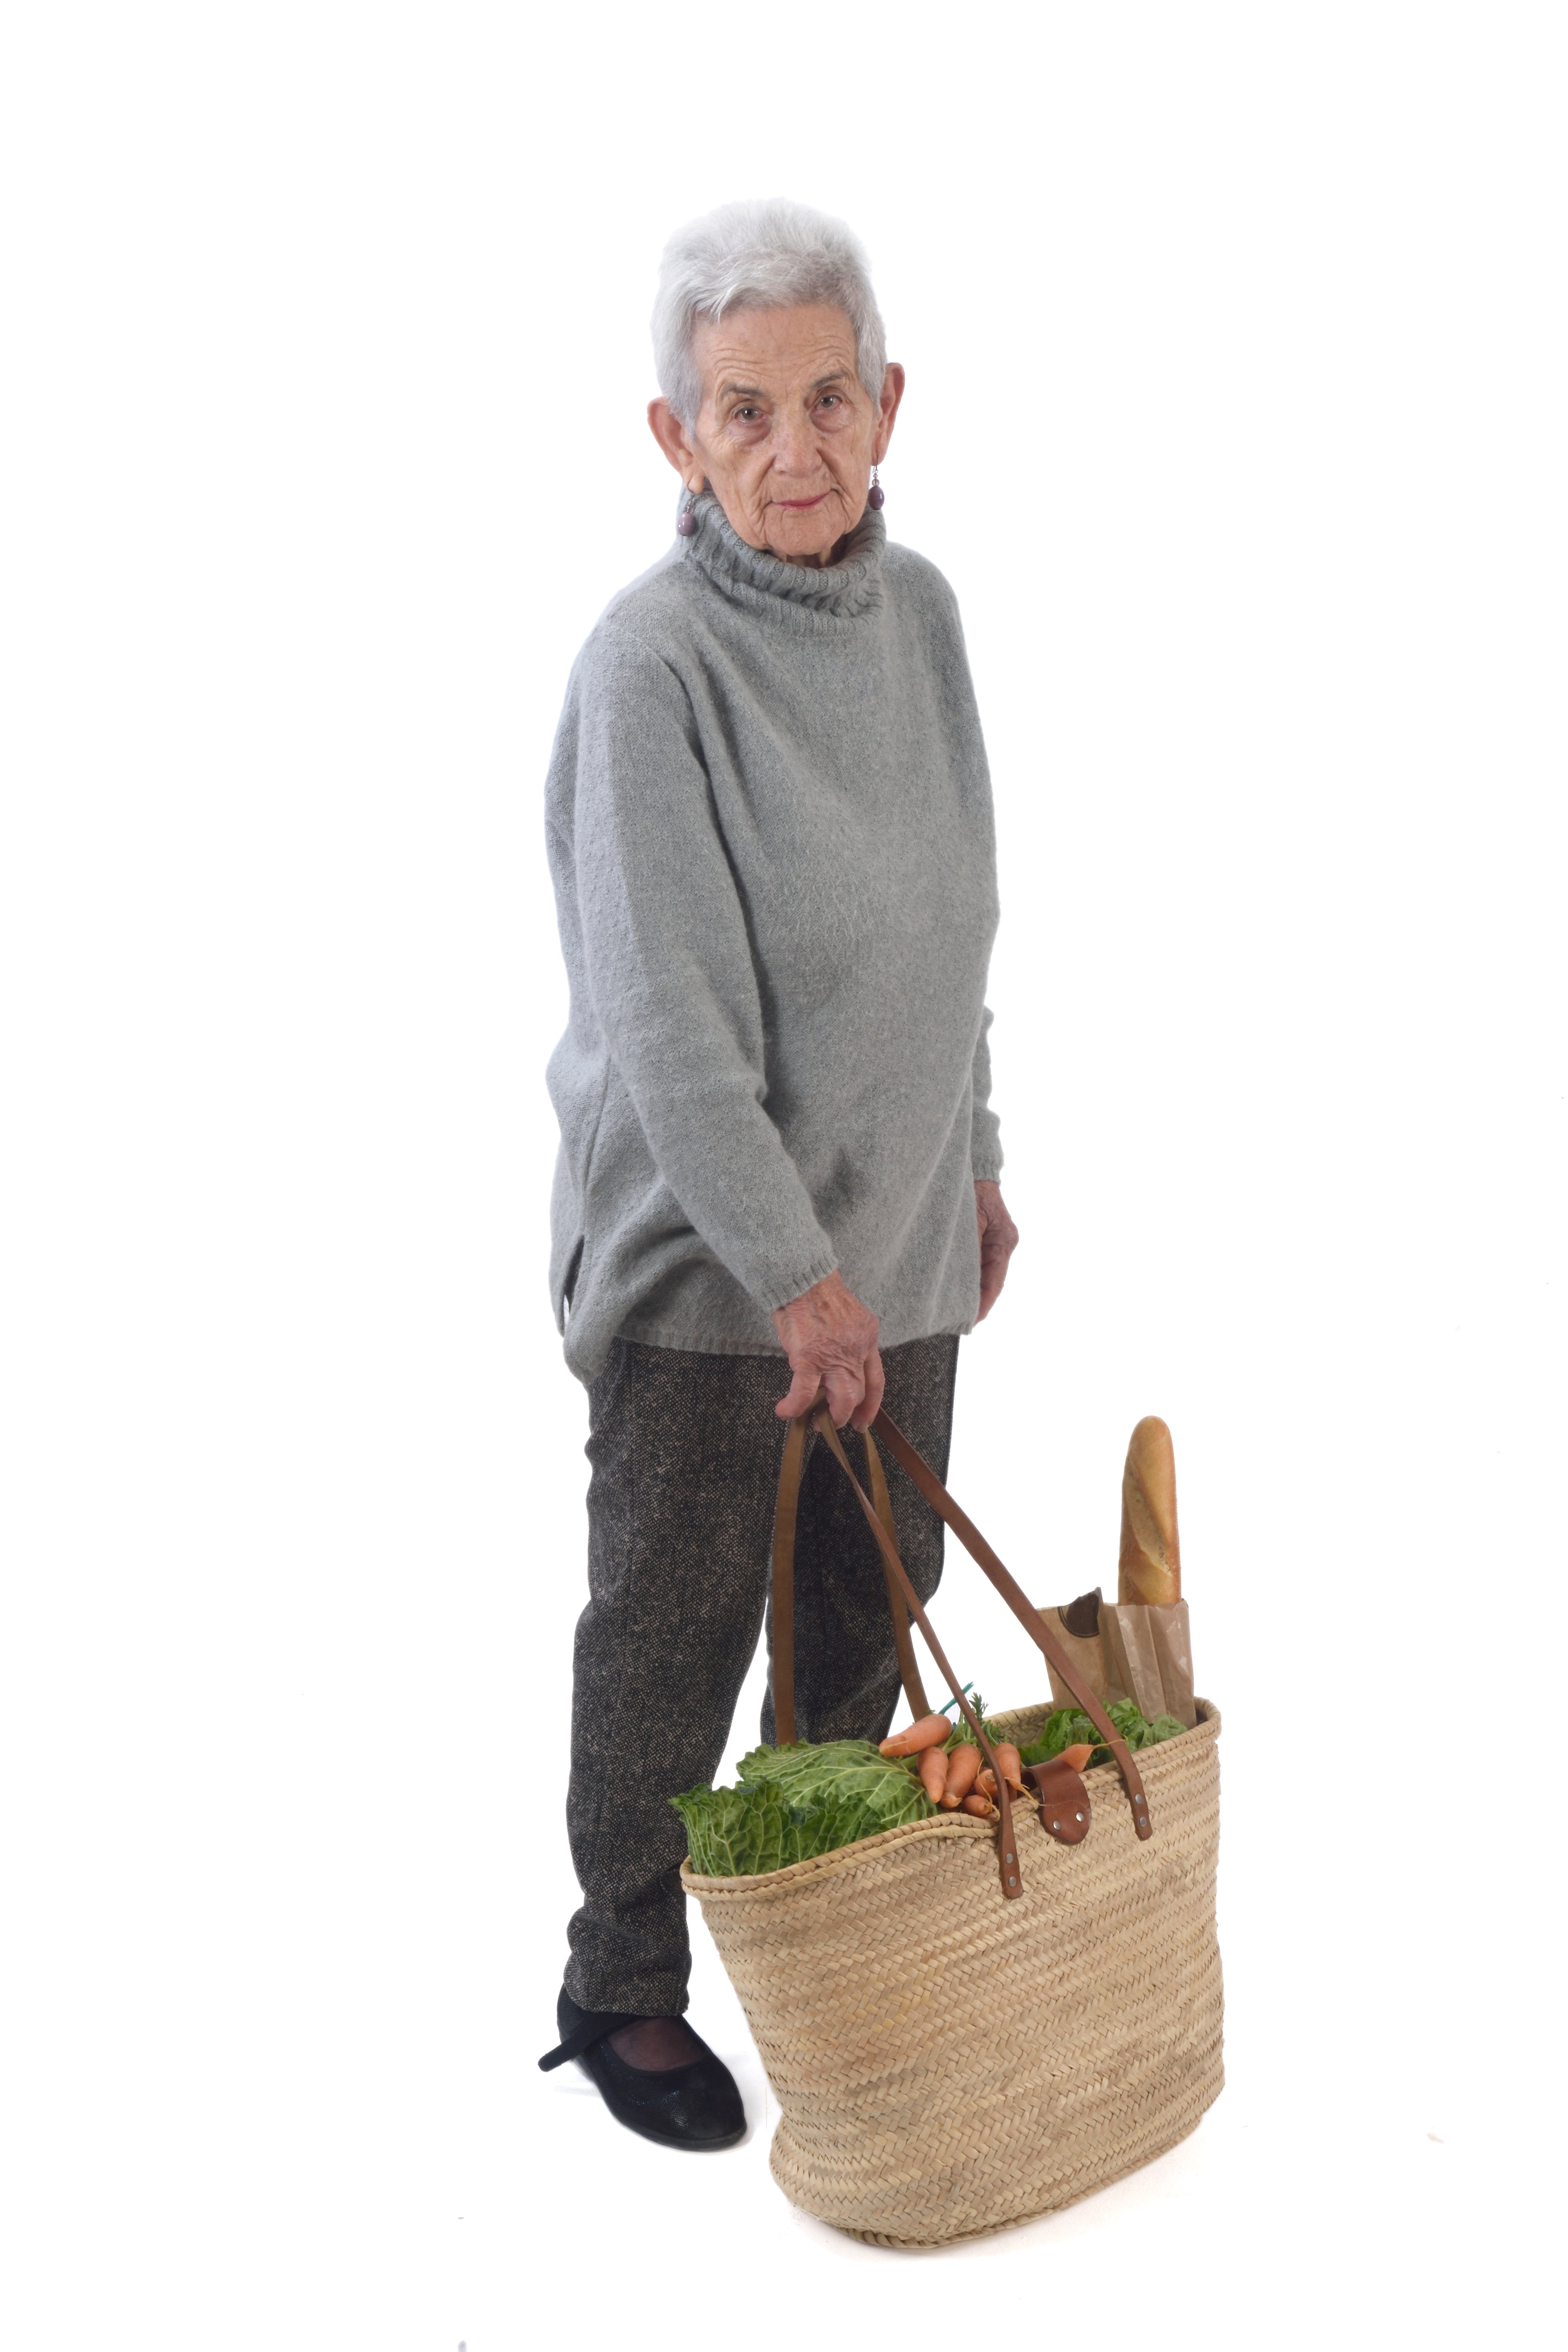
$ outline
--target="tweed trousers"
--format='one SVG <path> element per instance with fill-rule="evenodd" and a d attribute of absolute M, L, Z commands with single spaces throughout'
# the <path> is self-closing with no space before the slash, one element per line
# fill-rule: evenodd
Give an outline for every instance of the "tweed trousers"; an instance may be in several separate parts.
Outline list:
<path fill-rule="evenodd" d="M 710 1354 L 618 1341 L 590 1391 L 589 1600 L 576 1628 L 568 1832 L 584 1904 L 570 1922 L 566 1990 L 580 2008 L 651 2015 L 684 2011 L 690 1952 L 678 1871 L 687 1851 L 684 1826 L 668 1800 L 698 1784 L 732 1777 L 720 1769 L 737 1700 L 766 1619 L 773 1506 L 784 1432 L 773 1411 L 788 1378 L 781 1358 Z M 812 1742 L 886 1736 L 900 1690 L 881 1558 L 842 1470 L 813 1435 L 801 1488 L 795 1559 L 796 1737 Z M 946 1477 L 958 1340 L 943 1335 L 886 1349 L 887 1411 L 941 1476 Z M 902 1559 L 923 1601 L 936 1591 L 942 1560 L 942 1523 L 883 1451 Z M 760 1738 L 774 1740 L 771 1675 Z M 736 1756 L 752 1743 L 738 1725 Z"/>

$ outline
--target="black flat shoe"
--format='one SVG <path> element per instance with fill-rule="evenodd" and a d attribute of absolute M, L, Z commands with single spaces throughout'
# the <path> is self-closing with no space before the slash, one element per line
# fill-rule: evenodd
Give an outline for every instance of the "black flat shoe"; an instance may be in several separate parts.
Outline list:
<path fill-rule="evenodd" d="M 745 2135 L 745 2115 L 739 2089 L 728 2067 L 694 2034 L 703 2055 L 687 2065 L 653 2072 L 631 2066 L 610 2047 L 607 2037 L 624 2026 L 641 2021 L 630 2013 L 580 2011 L 563 1989 L 557 2002 L 561 2044 L 539 2062 L 544 2072 L 575 2058 L 595 2083 L 612 2115 L 626 2127 L 659 2144 L 690 2149 L 717 2150 L 735 2145 Z"/>

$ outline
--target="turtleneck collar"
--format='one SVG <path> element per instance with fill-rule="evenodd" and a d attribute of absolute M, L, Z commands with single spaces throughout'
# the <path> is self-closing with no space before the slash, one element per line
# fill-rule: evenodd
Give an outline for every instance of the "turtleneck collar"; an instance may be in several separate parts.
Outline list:
<path fill-rule="evenodd" d="M 696 563 L 721 592 L 746 607 L 784 619 L 809 613 L 833 620 L 854 620 L 880 607 L 883 594 L 881 559 L 887 532 L 881 514 L 868 509 L 845 542 L 842 561 L 824 570 L 789 563 L 741 540 L 710 490 L 700 495 L 692 510 L 699 529 L 680 545 L 683 559 Z"/>

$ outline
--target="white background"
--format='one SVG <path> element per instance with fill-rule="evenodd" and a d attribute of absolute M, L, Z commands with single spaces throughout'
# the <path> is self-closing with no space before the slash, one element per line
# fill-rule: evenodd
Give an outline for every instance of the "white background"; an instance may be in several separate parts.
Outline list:
<path fill-rule="evenodd" d="M 1554 2141 L 1563 1811 L 1546 1744 L 1563 1705 L 1563 26 L 1552 7 L 1352 5 L 691 13 L 423 5 L 56 6 L 13 10 L 0 58 L 5 730 L 4 1899 L 8 2344 L 507 2352 L 529 2341 L 779 2343 L 1457 2344 L 1539 2315 Z M 1201 1683 L 1224 1706 L 1229 2089 L 1179 2152 L 1073 2212 L 944 2256 L 879 2254 L 795 2215 L 768 2179 L 765 2093 L 738 2010 L 700 1932 L 694 2017 L 741 2071 L 756 2125 L 742 2151 L 699 2163 L 618 2133 L 579 2075 L 541 2077 L 573 1891 L 562 1823 L 571 1627 L 582 1597 L 584 1397 L 561 1367 L 542 1280 L 552 1129 L 541 1073 L 564 1008 L 541 845 L 540 783 L 571 656 L 606 597 L 668 545 L 675 485 L 643 427 L 653 270 L 670 226 L 728 196 L 778 191 L 842 212 L 866 238 L 909 395 L 885 478 L 889 529 L 942 565 L 961 595 L 995 773 L 1005 913 L 992 989 L 1009 1199 L 1025 1237 L 1002 1307 L 963 1352 L 952 1483 L 1034 1594 L 1052 1601 L 1113 1574 L 1122 1448 L 1143 1412 L 1173 1424 Z M 994 1705 L 1040 1695 L 1036 1654 L 960 1558 L 937 1622 Z"/>

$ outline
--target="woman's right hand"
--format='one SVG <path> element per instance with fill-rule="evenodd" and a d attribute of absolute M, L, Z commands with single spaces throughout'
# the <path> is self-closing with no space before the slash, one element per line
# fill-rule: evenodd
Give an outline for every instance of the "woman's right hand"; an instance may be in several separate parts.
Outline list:
<path fill-rule="evenodd" d="M 875 1314 L 858 1300 L 836 1271 L 773 1313 L 773 1319 L 795 1376 L 790 1390 L 775 1408 L 780 1418 L 793 1419 L 806 1412 L 823 1389 L 836 1427 L 852 1422 L 857 1430 L 868 1428 L 881 1407 L 885 1378 L 878 1347 L 879 1321 Z"/>

